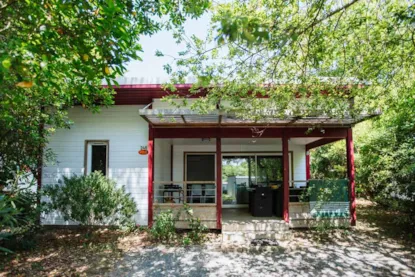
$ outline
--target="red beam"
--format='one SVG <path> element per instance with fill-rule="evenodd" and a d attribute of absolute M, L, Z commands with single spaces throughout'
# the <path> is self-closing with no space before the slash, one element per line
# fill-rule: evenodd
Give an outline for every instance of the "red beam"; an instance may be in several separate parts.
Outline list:
<path fill-rule="evenodd" d="M 335 142 L 342 139 L 343 138 L 324 138 L 310 143 L 306 145 L 306 151 L 307 151 L 311 149 L 315 148 L 331 143 Z M 347 136 L 347 133 L 346 134 Z"/>
<path fill-rule="evenodd" d="M 289 222 L 289 151 L 288 140 L 288 136 L 284 135 L 282 139 L 283 161 L 283 219 L 287 222 Z"/>
<path fill-rule="evenodd" d="M 350 222 L 351 226 L 355 226 L 356 224 L 356 207 L 355 184 L 355 176 L 354 153 L 354 149 L 352 133 L 352 129 L 350 127 L 347 131 L 346 145 L 347 155 L 347 166 L 349 182 L 349 191 L 350 213 L 351 219 L 350 217 Z"/>
<path fill-rule="evenodd" d="M 149 125 L 149 129 L 148 150 L 148 226 L 151 227 L 153 222 L 153 191 L 154 169 L 154 129 L 150 126 Z"/>
<path fill-rule="evenodd" d="M 215 128 L 217 127 L 209 128 L 154 128 L 154 138 L 215 138 L 219 136 L 222 138 L 253 138 L 257 137 L 250 127 L 242 128 Z M 282 138 L 284 133 L 289 137 L 317 137 L 339 139 L 346 138 L 347 134 L 347 128 L 327 128 L 323 131 L 315 129 L 309 132 L 307 128 L 286 128 L 266 128 L 260 137 L 261 138 Z"/>
<path fill-rule="evenodd" d="M 217 229 L 221 229 L 222 223 L 222 159 L 221 142 L 221 138 L 216 138 L 216 183 L 217 189 L 216 191 L 217 195 L 216 199 L 217 203 L 216 202 L 217 213 L 216 211 L 217 217 L 216 219 L 217 223 Z"/>
<path fill-rule="evenodd" d="M 114 89 L 124 90 L 129 89 L 148 89 L 163 90 L 164 92 L 163 84 L 124 84 L 122 85 L 114 86 Z M 178 84 L 174 85 L 176 88 L 177 89 L 184 89 L 189 90 L 192 86 L 192 84 Z M 103 87 L 108 87 L 108 85 L 104 85 Z"/>

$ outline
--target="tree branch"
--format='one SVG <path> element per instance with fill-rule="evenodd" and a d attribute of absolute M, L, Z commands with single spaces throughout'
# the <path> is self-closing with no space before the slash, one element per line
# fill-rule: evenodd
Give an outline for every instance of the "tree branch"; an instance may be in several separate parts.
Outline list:
<path fill-rule="evenodd" d="M 311 28 L 313 28 L 317 25 L 331 17 L 338 13 L 347 9 L 353 5 L 354 4 L 358 2 L 360 0 L 353 0 L 347 4 L 343 6 L 338 8 L 339 9 L 334 10 L 322 18 L 318 20 L 315 21 L 307 27 L 306 28 L 303 32 L 305 32 Z"/>

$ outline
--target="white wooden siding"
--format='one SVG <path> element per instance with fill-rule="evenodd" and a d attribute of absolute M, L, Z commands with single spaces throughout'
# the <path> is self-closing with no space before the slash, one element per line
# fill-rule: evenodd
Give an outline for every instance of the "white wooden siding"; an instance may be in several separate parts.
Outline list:
<path fill-rule="evenodd" d="M 109 167 L 108 176 L 116 180 L 118 185 L 124 185 L 136 202 L 139 210 L 135 217 L 137 224 L 147 225 L 148 215 L 148 178 L 147 155 L 138 155 L 141 146 L 146 146 L 148 141 L 148 124 L 139 115 L 138 110 L 144 106 L 112 106 L 108 108 L 102 108 L 100 113 L 94 114 L 80 107 L 75 107 L 70 110 L 69 117 L 74 123 L 70 129 L 58 130 L 50 139 L 48 147 L 52 149 L 56 155 L 56 164 L 44 167 L 42 178 L 43 184 L 56 184 L 63 176 L 80 175 L 84 174 L 84 154 L 85 140 L 109 140 Z M 58 225 L 73 224 L 73 222 L 65 222 L 59 214 L 48 214 L 42 221 L 43 225 L 54 224 Z"/>
<path fill-rule="evenodd" d="M 170 181 L 171 173 L 171 144 L 170 139 L 155 139 L 154 150 L 154 161 L 155 165 L 154 176 L 154 181 Z"/>

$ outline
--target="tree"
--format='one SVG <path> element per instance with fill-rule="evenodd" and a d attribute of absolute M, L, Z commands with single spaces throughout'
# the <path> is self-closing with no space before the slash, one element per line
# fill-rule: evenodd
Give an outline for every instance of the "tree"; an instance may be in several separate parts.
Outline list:
<path fill-rule="evenodd" d="M 342 179 L 347 178 L 347 168 L 346 149 L 345 144 L 343 139 L 341 141 L 334 143 L 322 146 L 311 150 L 311 155 L 312 159 L 311 164 L 311 179 Z"/>
<path fill-rule="evenodd" d="M 415 131 L 415 97 L 402 97 L 380 117 L 374 121 L 361 123 L 354 128 L 354 132 L 356 175 L 356 184 L 358 197 L 366 197 L 377 202 L 383 208 L 401 212 L 395 219 L 406 227 L 414 228 L 415 202 L 415 140 L 413 135 Z M 311 153 L 311 165 L 313 178 L 325 179 L 330 178 L 343 178 L 346 166 L 346 158 L 344 148 L 344 140 L 315 149 Z"/>
<path fill-rule="evenodd" d="M 209 5 L 208 0 L 195 0 L 182 2 L 170 0 L 155 1 L 115 0 L 72 1 L 60 0 L 17 1 L 8 0 L 0 2 L 0 137 L 0 179 L 3 184 L 10 176 L 10 168 L 20 167 L 30 170 L 39 178 L 43 156 L 51 156 L 43 152 L 49 134 L 57 128 L 68 127 L 70 123 L 66 111 L 74 105 L 81 105 L 96 112 L 100 106 L 112 105 L 113 85 L 117 85 L 115 77 L 125 72 L 125 63 L 133 59 L 139 60 L 141 48 L 139 41 L 141 35 L 150 35 L 164 28 L 175 28 L 180 26 L 187 17 L 199 17 Z M 104 79 L 109 86 L 104 89 L 101 85 Z"/>
<path fill-rule="evenodd" d="M 236 111 L 241 118 L 247 117 L 257 119 L 263 117 L 259 111 L 265 108 L 274 109 L 276 117 L 322 115 L 339 118 L 374 112 L 379 108 L 385 109 L 401 96 L 410 92 L 414 84 L 415 24 L 415 6 L 412 1 L 392 0 L 356 0 L 342 1 L 324 0 L 302 1 L 262 1 L 235 1 L 217 5 L 213 11 L 211 31 L 207 39 L 191 38 L 185 51 L 179 53 L 175 70 L 170 67 L 166 68 L 172 72 L 172 83 L 181 83 L 189 74 L 198 78 L 193 90 L 197 91 L 202 88 L 208 88 L 209 92 L 205 98 L 193 104 L 193 108 L 201 110 L 214 109 L 217 104 L 225 101 L 230 104 L 220 108 Z M 259 95 L 269 97 L 268 101 L 256 98 Z"/>

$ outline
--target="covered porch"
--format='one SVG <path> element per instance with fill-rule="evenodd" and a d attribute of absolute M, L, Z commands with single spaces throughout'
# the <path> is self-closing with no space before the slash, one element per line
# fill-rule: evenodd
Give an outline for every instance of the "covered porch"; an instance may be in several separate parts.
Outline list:
<path fill-rule="evenodd" d="M 313 201 L 300 199 L 301 192 L 314 181 L 310 179 L 309 149 L 342 139 L 346 142 L 348 166 L 348 180 L 346 180 L 346 199 L 329 207 L 325 205 L 324 210 L 342 211 L 342 216 L 337 218 L 343 223 L 354 225 L 356 221 L 355 208 L 354 183 L 353 145 L 351 128 L 327 128 L 323 131 L 316 129 L 310 131 L 306 128 L 280 127 L 256 128 L 250 127 L 223 127 L 219 128 L 173 127 L 149 125 L 148 157 L 149 177 L 149 226 L 158 213 L 167 209 L 180 210 L 185 203 L 192 207 L 195 216 L 199 217 L 209 228 L 227 230 L 239 229 L 235 224 L 249 226 L 262 225 L 266 229 L 305 227 L 311 226 L 315 218 L 316 208 Z M 259 188 L 269 188 L 272 192 L 267 196 L 273 198 L 271 214 L 256 216 L 251 209 L 253 202 L 251 195 Z M 228 173 L 227 165 L 242 165 L 246 166 L 241 175 Z M 263 172 L 262 164 L 270 164 L 271 173 Z M 186 228 L 186 221 L 182 217 L 177 227 Z M 345 219 L 345 208 L 348 212 Z M 262 133 L 257 136 L 258 129 Z M 281 227 L 283 222 L 286 227 Z"/>

